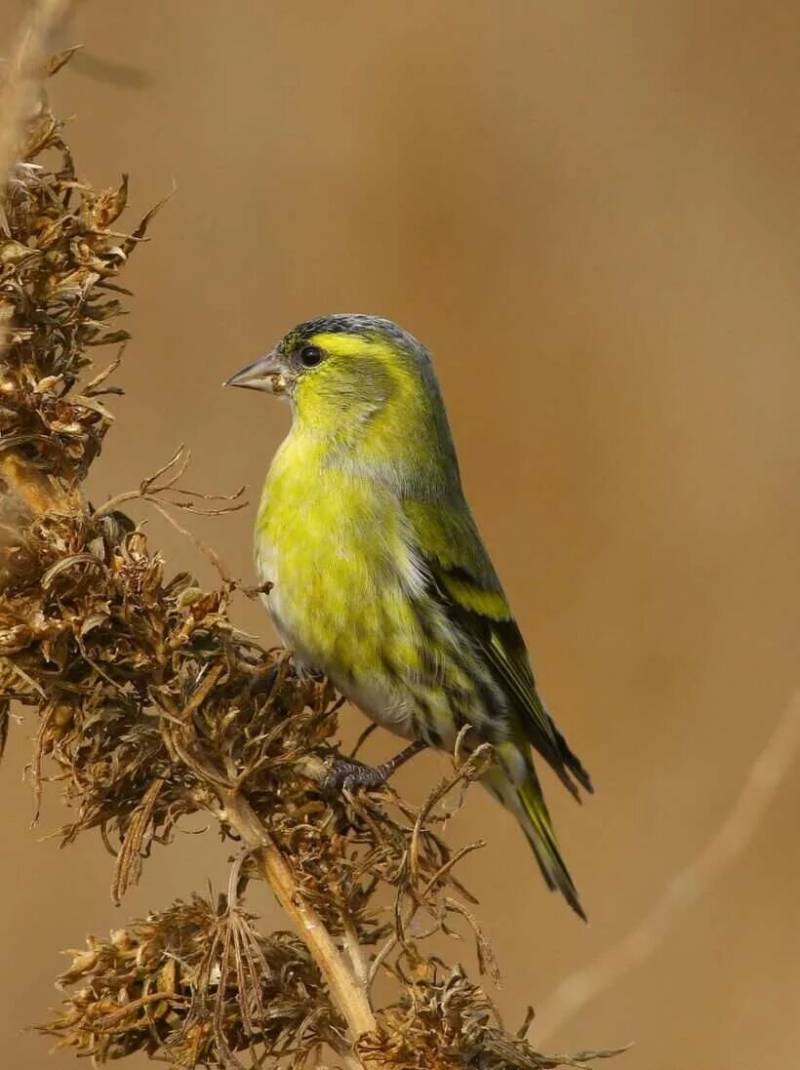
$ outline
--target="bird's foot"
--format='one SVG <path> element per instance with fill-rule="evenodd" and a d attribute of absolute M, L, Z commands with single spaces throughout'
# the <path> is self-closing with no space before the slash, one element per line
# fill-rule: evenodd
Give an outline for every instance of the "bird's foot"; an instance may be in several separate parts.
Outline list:
<path fill-rule="evenodd" d="M 375 790 L 383 786 L 391 772 L 385 765 L 374 767 L 353 759 L 336 758 L 322 785 L 324 791 L 331 792 L 343 790 L 352 791 L 356 789 Z"/>
<path fill-rule="evenodd" d="M 427 746 L 423 741 L 415 741 L 394 757 L 375 767 L 370 766 L 351 758 L 336 758 L 323 783 L 323 790 L 329 791 L 338 790 L 353 790 L 357 788 L 368 790 L 375 790 L 383 786 L 398 768 Z"/>

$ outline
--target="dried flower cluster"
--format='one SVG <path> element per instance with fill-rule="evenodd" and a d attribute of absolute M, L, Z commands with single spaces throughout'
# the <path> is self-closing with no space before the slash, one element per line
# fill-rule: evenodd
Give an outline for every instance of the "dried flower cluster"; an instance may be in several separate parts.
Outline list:
<path fill-rule="evenodd" d="M 180 1066 L 215 1065 L 245 1050 L 276 1055 L 326 1043 L 341 1046 L 345 1024 L 330 1017 L 328 1005 L 320 1006 L 315 996 L 321 985 L 320 971 L 298 937 L 280 932 L 265 938 L 253 928 L 253 918 L 224 897 L 217 910 L 207 900 L 196 897 L 111 934 L 108 943 L 90 939 L 86 949 L 76 953 L 69 969 L 59 979 L 60 986 L 77 988 L 49 1029 L 75 1047 L 80 1054 L 91 1054 L 100 1062 L 143 1050 Z"/>
<path fill-rule="evenodd" d="M 283 651 L 264 651 L 236 630 L 228 612 L 237 585 L 225 579 L 216 591 L 204 591 L 185 573 L 168 576 L 160 556 L 120 508 L 130 493 L 94 510 L 81 495 L 81 484 L 113 420 L 101 397 L 120 391 L 108 383 L 120 356 L 98 374 L 92 372 L 92 349 L 126 340 L 110 323 L 121 311 L 118 274 L 143 238 L 149 217 L 130 235 L 111 229 L 126 205 L 127 184 L 100 193 L 79 181 L 60 126 L 44 102 L 27 127 L 25 144 L 0 206 L 0 316 L 7 332 L 0 363 L 0 739 L 6 732 L 11 699 L 37 711 L 39 721 L 33 765 L 35 786 L 56 778 L 73 812 L 63 841 L 96 827 L 117 855 L 111 885 L 117 902 L 137 878 L 154 842 L 167 843 L 178 820 L 198 811 L 214 814 L 224 835 L 242 846 L 227 895 L 215 906 L 196 896 L 115 932 L 107 943 L 92 939 L 60 981 L 69 994 L 47 1029 L 62 1043 L 102 1061 L 141 1050 L 179 1066 L 309 1064 L 325 1046 L 340 1065 L 403 1068 L 540 1068 L 572 1063 L 539 1055 L 521 1038 L 502 1032 L 485 992 L 425 954 L 424 938 L 459 927 L 473 929 L 480 969 L 491 969 L 491 957 L 452 868 L 474 844 L 453 853 L 438 833 L 443 804 L 479 773 L 487 754 L 457 758 L 454 776 L 418 812 L 387 790 L 373 794 L 329 793 L 323 783 L 335 755 L 336 697 L 326 682 L 298 676 Z M 180 486 L 187 458 L 180 454 L 135 493 L 169 515 L 177 508 L 233 509 L 238 503 L 210 504 Z M 259 935 L 241 899 L 254 876 L 266 878 L 300 934 Z M 387 1007 L 373 1007 L 370 994 L 375 975 L 388 971 L 396 993 Z"/>

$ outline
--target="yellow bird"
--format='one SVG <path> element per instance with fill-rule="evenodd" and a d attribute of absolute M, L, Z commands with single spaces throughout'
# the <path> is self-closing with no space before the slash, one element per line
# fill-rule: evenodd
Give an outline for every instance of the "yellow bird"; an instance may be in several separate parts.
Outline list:
<path fill-rule="evenodd" d="M 489 741 L 496 760 L 484 778 L 487 788 L 520 820 L 549 888 L 558 888 L 578 915 L 586 917 L 560 851 L 532 759 L 537 751 L 574 796 L 592 789 L 590 778 L 539 699 L 524 642 L 463 494 L 455 450 L 429 353 L 417 339 L 387 319 L 342 313 L 307 322 L 291 330 L 268 355 L 234 375 L 228 385 L 267 391 L 290 401 L 293 427 L 274 458 L 264 486 L 255 529 L 255 555 L 259 578 L 272 584 L 266 602 L 278 632 L 301 664 L 325 673 L 339 691 L 377 723 L 414 742 L 394 760 L 375 770 L 357 763 L 345 763 L 338 783 L 378 784 L 410 755 L 425 746 L 452 749 L 461 729 L 468 725 L 471 744 Z"/>

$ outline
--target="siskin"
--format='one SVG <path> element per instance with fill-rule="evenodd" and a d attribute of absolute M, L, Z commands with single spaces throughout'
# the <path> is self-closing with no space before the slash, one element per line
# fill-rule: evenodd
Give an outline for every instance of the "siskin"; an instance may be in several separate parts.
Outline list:
<path fill-rule="evenodd" d="M 260 580 L 273 584 L 266 599 L 276 629 L 302 665 L 324 672 L 342 694 L 378 723 L 413 742 L 399 757 L 376 770 L 349 762 L 339 784 L 378 783 L 414 752 L 426 746 L 452 749 L 462 727 L 469 726 L 471 743 L 490 742 L 495 757 L 484 784 L 520 821 L 549 887 L 559 889 L 579 916 L 586 917 L 558 845 L 533 762 L 531 747 L 548 763 L 576 799 L 579 785 L 591 792 L 591 780 L 538 697 L 524 642 L 463 494 L 451 432 L 429 354 L 413 336 L 385 318 L 339 314 L 307 322 L 290 331 L 268 355 L 234 375 L 227 384 L 271 392 L 290 401 L 294 421 L 267 474 L 256 523 L 255 556 Z"/>

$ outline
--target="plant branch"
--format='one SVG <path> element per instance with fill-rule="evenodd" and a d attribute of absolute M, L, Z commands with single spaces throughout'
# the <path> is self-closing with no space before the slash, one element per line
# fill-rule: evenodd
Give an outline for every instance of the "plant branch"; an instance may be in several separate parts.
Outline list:
<path fill-rule="evenodd" d="M 329 986 L 332 999 L 347 1022 L 355 1045 L 362 1035 L 374 1032 L 376 1024 L 364 986 L 348 966 L 318 914 L 304 899 L 295 879 L 291 867 L 243 794 L 238 791 L 229 791 L 221 794 L 226 819 L 245 844 L 258 858 L 260 866 L 280 905 L 297 926 L 298 931 L 314 957 Z"/>

